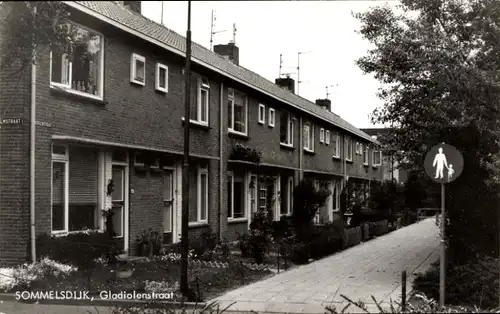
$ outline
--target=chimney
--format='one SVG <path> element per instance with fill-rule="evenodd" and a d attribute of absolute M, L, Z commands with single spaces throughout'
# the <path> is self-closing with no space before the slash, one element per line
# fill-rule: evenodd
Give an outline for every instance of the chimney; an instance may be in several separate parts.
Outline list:
<path fill-rule="evenodd" d="M 137 13 L 141 14 L 141 1 L 119 1 L 123 3 L 124 7 L 128 8 L 128 9 Z"/>
<path fill-rule="evenodd" d="M 229 42 L 228 44 L 224 45 L 215 45 L 214 48 L 214 52 L 228 59 L 236 65 L 239 65 L 239 49 L 235 44 L 234 42 Z"/>
<path fill-rule="evenodd" d="M 317 99 L 315 103 L 326 110 L 331 111 L 331 100 L 329 99 Z"/>
<path fill-rule="evenodd" d="M 288 76 L 284 78 L 279 78 L 275 79 L 275 84 L 285 89 L 290 91 L 290 92 L 294 93 L 295 89 L 295 83 L 294 79 L 293 79 Z"/>

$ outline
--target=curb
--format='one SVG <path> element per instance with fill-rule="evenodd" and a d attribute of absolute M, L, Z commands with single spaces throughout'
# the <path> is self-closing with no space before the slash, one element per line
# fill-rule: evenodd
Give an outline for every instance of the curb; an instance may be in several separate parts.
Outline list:
<path fill-rule="evenodd" d="M 16 302 L 20 303 L 31 304 L 58 305 L 81 306 L 100 306 L 104 307 L 123 306 L 131 306 L 148 304 L 148 308 L 152 308 L 154 309 L 161 308 L 184 309 L 202 309 L 210 303 L 202 302 L 198 303 L 194 302 L 158 301 L 152 303 L 152 301 L 134 300 L 103 299 L 98 296 L 89 296 L 94 298 L 93 300 L 83 299 L 55 299 L 23 300 L 17 300 L 15 293 L 0 293 L 0 301 Z"/>

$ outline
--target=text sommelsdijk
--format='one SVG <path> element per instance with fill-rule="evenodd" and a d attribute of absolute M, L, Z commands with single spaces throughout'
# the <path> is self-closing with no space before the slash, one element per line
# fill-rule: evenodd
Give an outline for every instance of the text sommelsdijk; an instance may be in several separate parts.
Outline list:
<path fill-rule="evenodd" d="M 94 296 L 89 295 L 89 291 L 15 291 L 15 300 L 87 300 L 94 301 Z M 174 292 L 168 292 L 160 293 L 156 292 L 138 292 L 134 291 L 130 292 L 125 291 L 115 292 L 108 290 L 99 292 L 99 298 L 103 300 L 170 300 L 174 298 Z"/>

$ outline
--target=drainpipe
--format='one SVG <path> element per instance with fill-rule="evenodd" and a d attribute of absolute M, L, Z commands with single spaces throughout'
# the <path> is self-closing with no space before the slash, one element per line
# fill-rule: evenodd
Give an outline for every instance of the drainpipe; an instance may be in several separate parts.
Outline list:
<path fill-rule="evenodd" d="M 222 217 L 223 195 L 223 164 L 224 166 L 223 145 L 224 141 L 223 134 L 224 134 L 223 121 L 224 114 L 223 109 L 223 96 L 224 86 L 221 81 L 220 90 L 220 108 L 219 106 L 220 114 L 220 123 L 219 121 L 220 127 L 220 164 L 219 162 L 220 169 L 219 173 L 220 177 L 219 192 L 218 220 L 218 239 L 221 240 L 222 232 L 221 233 L 222 223 Z"/>
<path fill-rule="evenodd" d="M 32 55 L 31 74 L 31 107 L 30 130 L 30 200 L 30 225 L 31 255 L 32 263 L 35 264 L 36 262 L 36 244 L 35 237 L 36 239 L 35 226 L 35 143 L 36 145 L 35 136 L 35 132 L 36 124 L 35 125 L 36 114 L 36 45 L 33 37 L 33 43 L 32 41 L 33 49 Z M 35 4 L 33 8 L 33 15 L 36 16 L 37 9 Z"/>
<path fill-rule="evenodd" d="M 304 176 L 303 159 L 303 153 L 304 155 L 303 146 L 303 120 L 301 116 L 299 119 L 299 165 L 299 181 L 302 181 Z"/>

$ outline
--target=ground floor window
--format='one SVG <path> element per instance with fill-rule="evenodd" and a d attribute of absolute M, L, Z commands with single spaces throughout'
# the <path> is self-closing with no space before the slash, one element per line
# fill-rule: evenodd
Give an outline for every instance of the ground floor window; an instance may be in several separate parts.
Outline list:
<path fill-rule="evenodd" d="M 280 214 L 283 215 L 289 215 L 292 213 L 293 203 L 293 197 L 294 181 L 293 176 L 282 176 L 281 179 L 281 191 L 282 189 L 281 198 L 281 203 Z"/>
<path fill-rule="evenodd" d="M 189 174 L 190 178 L 190 186 L 189 197 L 190 201 L 189 222 L 192 223 L 202 223 L 207 222 L 208 218 L 208 209 L 209 205 L 208 200 L 209 199 L 208 188 L 209 183 L 208 180 L 208 167 L 203 165 L 199 165 L 198 167 L 194 167 L 191 169 Z"/>
<path fill-rule="evenodd" d="M 275 207 L 275 203 L 276 199 L 275 190 L 276 178 L 274 177 L 263 176 L 259 178 L 259 204 L 258 206 L 260 210 L 266 211 L 271 214 L 274 220 L 276 219 Z"/>
<path fill-rule="evenodd" d="M 331 201 L 332 207 L 332 211 L 336 212 L 339 211 L 340 207 L 340 181 L 335 181 L 333 182 L 332 195 L 332 203 Z"/>
<path fill-rule="evenodd" d="M 244 174 L 235 171 L 228 174 L 228 219 L 245 218 L 245 193 Z"/>
<path fill-rule="evenodd" d="M 59 232 L 78 231 L 92 229 L 98 229 L 100 218 L 98 206 L 98 151 L 92 148 L 54 144 L 52 152 L 51 200 L 52 214 L 52 232 Z"/>

